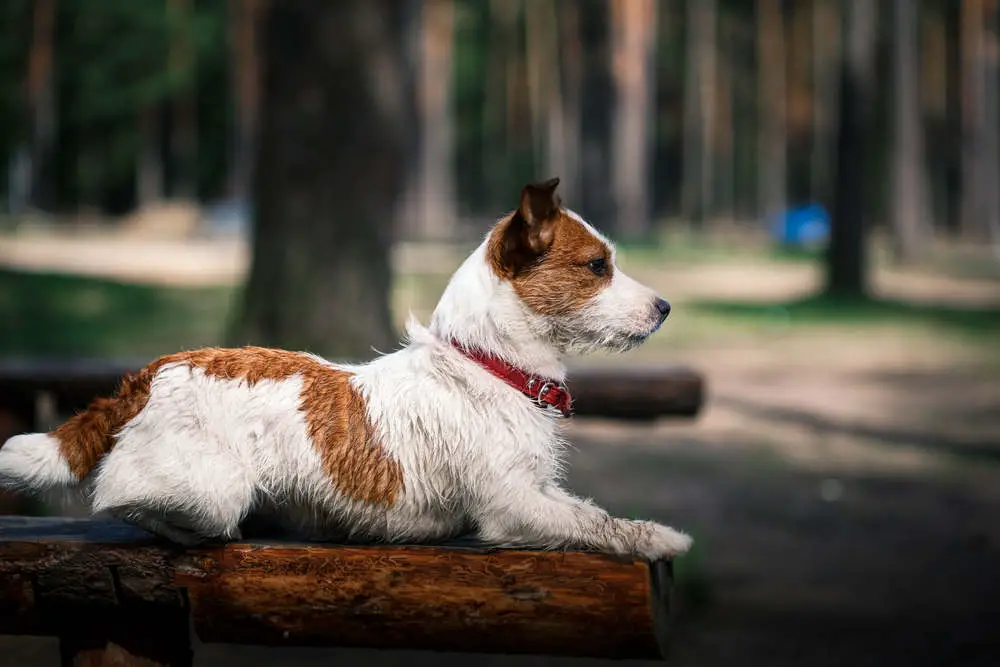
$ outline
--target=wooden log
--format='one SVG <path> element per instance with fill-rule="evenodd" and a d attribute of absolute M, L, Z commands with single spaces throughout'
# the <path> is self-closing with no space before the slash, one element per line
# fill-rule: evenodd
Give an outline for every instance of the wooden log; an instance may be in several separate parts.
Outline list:
<path fill-rule="evenodd" d="M 568 384 L 573 396 L 574 413 L 583 416 L 609 418 L 623 420 L 647 420 L 665 416 L 682 417 L 696 417 L 704 402 L 704 381 L 702 375 L 691 369 L 683 367 L 655 365 L 638 368 L 600 368 L 586 367 L 571 370 Z"/>
<path fill-rule="evenodd" d="M 583 552 L 544 552 L 490 548 L 466 540 L 439 546 L 332 545 L 283 542 L 239 543 L 187 551 L 160 543 L 134 527 L 110 521 L 0 517 L 0 633 L 58 636 L 84 660 L 106 657 L 112 649 L 159 664 L 182 665 L 191 653 L 179 619 L 189 617 L 201 642 L 280 646 L 330 646 L 647 659 L 664 657 L 667 650 L 671 565 Z M 143 646 L 133 640 L 160 626 Z M 79 637 L 97 637 L 88 644 Z"/>
<path fill-rule="evenodd" d="M 670 417 L 690 418 L 698 414 L 704 401 L 704 382 L 700 373 L 686 367 L 658 365 L 638 368 L 629 367 L 598 368 L 588 367 L 570 368 L 569 384 L 573 397 L 574 412 L 577 416 L 637 420 Z M 144 362 L 136 360 L 0 360 L 0 405 L 35 423 L 34 398 L 46 392 L 53 398 L 60 411 L 67 415 L 84 408 L 95 397 L 109 394 L 114 391 L 121 377 L 142 367 Z"/>

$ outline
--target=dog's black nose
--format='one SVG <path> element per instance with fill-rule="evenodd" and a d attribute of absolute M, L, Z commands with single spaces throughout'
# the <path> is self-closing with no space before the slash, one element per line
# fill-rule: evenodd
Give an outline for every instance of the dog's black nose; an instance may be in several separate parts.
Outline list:
<path fill-rule="evenodd" d="M 655 302 L 655 306 L 660 314 L 661 321 L 665 320 L 669 314 L 671 309 L 670 303 L 661 298 L 657 298 Z"/>

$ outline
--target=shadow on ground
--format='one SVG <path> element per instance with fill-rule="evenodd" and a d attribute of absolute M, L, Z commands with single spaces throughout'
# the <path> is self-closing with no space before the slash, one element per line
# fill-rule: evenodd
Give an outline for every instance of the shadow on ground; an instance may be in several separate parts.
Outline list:
<path fill-rule="evenodd" d="M 807 428 L 818 434 L 827 435 L 837 435 L 875 440 L 882 444 L 921 448 L 927 451 L 976 460 L 984 460 L 1000 463 L 1000 443 L 988 438 L 979 439 L 939 437 L 916 429 L 899 429 L 875 426 L 858 422 L 849 422 L 831 418 L 810 410 L 773 405 L 748 399 L 722 396 L 715 399 L 716 404 L 737 412 L 768 420 Z M 968 419 L 982 418 L 985 408 L 968 409 Z"/>

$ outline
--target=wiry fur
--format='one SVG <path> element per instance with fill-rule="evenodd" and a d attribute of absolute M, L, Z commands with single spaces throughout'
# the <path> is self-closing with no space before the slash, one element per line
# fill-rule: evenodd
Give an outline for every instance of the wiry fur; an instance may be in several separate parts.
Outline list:
<path fill-rule="evenodd" d="M 0 485 L 25 489 L 78 486 L 95 512 L 106 511 L 181 543 L 239 538 L 239 526 L 251 512 L 266 514 L 313 538 L 399 542 L 441 540 L 475 528 L 486 542 L 551 549 L 584 548 L 656 559 L 684 553 L 692 543 L 688 536 L 656 523 L 613 517 L 590 501 L 573 496 L 560 486 L 564 462 L 559 415 L 545 410 L 456 350 L 448 340 L 489 352 L 529 372 L 562 381 L 567 373 L 560 358 L 567 352 L 631 349 L 659 327 L 655 294 L 614 267 L 609 282 L 580 308 L 558 316 L 540 315 L 520 298 L 510 282 L 491 270 L 488 253 L 495 229 L 451 277 L 427 328 L 410 318 L 404 347 L 362 365 L 337 365 L 307 354 L 309 360 L 347 374 L 385 455 L 397 462 L 403 479 L 391 502 L 374 502 L 342 492 L 324 468 L 302 409 L 303 374 L 253 383 L 209 374 L 194 364 L 177 361 L 157 366 L 142 409 L 119 430 L 107 435 L 114 441 L 90 472 L 78 480 L 60 452 L 60 441 L 48 434 L 17 435 L 0 448 Z M 608 248 L 613 265 L 613 246 L 575 214 L 560 210 Z"/>

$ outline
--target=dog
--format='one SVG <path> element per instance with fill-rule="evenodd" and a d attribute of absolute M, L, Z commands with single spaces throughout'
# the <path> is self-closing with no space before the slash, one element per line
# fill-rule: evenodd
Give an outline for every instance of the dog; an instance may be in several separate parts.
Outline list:
<path fill-rule="evenodd" d="M 250 515 L 267 517 L 306 539 L 409 543 L 440 542 L 469 532 L 496 546 L 588 550 L 659 561 L 687 552 L 692 538 L 660 523 L 614 517 L 591 501 L 574 496 L 561 485 L 566 443 L 559 430 L 573 409 L 562 358 L 570 353 L 631 350 L 658 330 L 670 311 L 669 303 L 616 267 L 614 245 L 576 213 L 562 206 L 556 179 L 524 186 L 518 207 L 498 221 L 451 277 L 426 327 L 409 317 L 403 347 L 363 364 L 336 363 L 309 353 L 256 347 L 200 349 L 162 356 L 134 375 L 125 377 L 113 397 L 95 399 L 88 408 L 50 432 L 14 436 L 0 448 L 0 486 L 37 492 L 55 489 L 77 490 L 94 513 L 107 513 L 184 547 L 242 539 L 241 526 Z"/>

